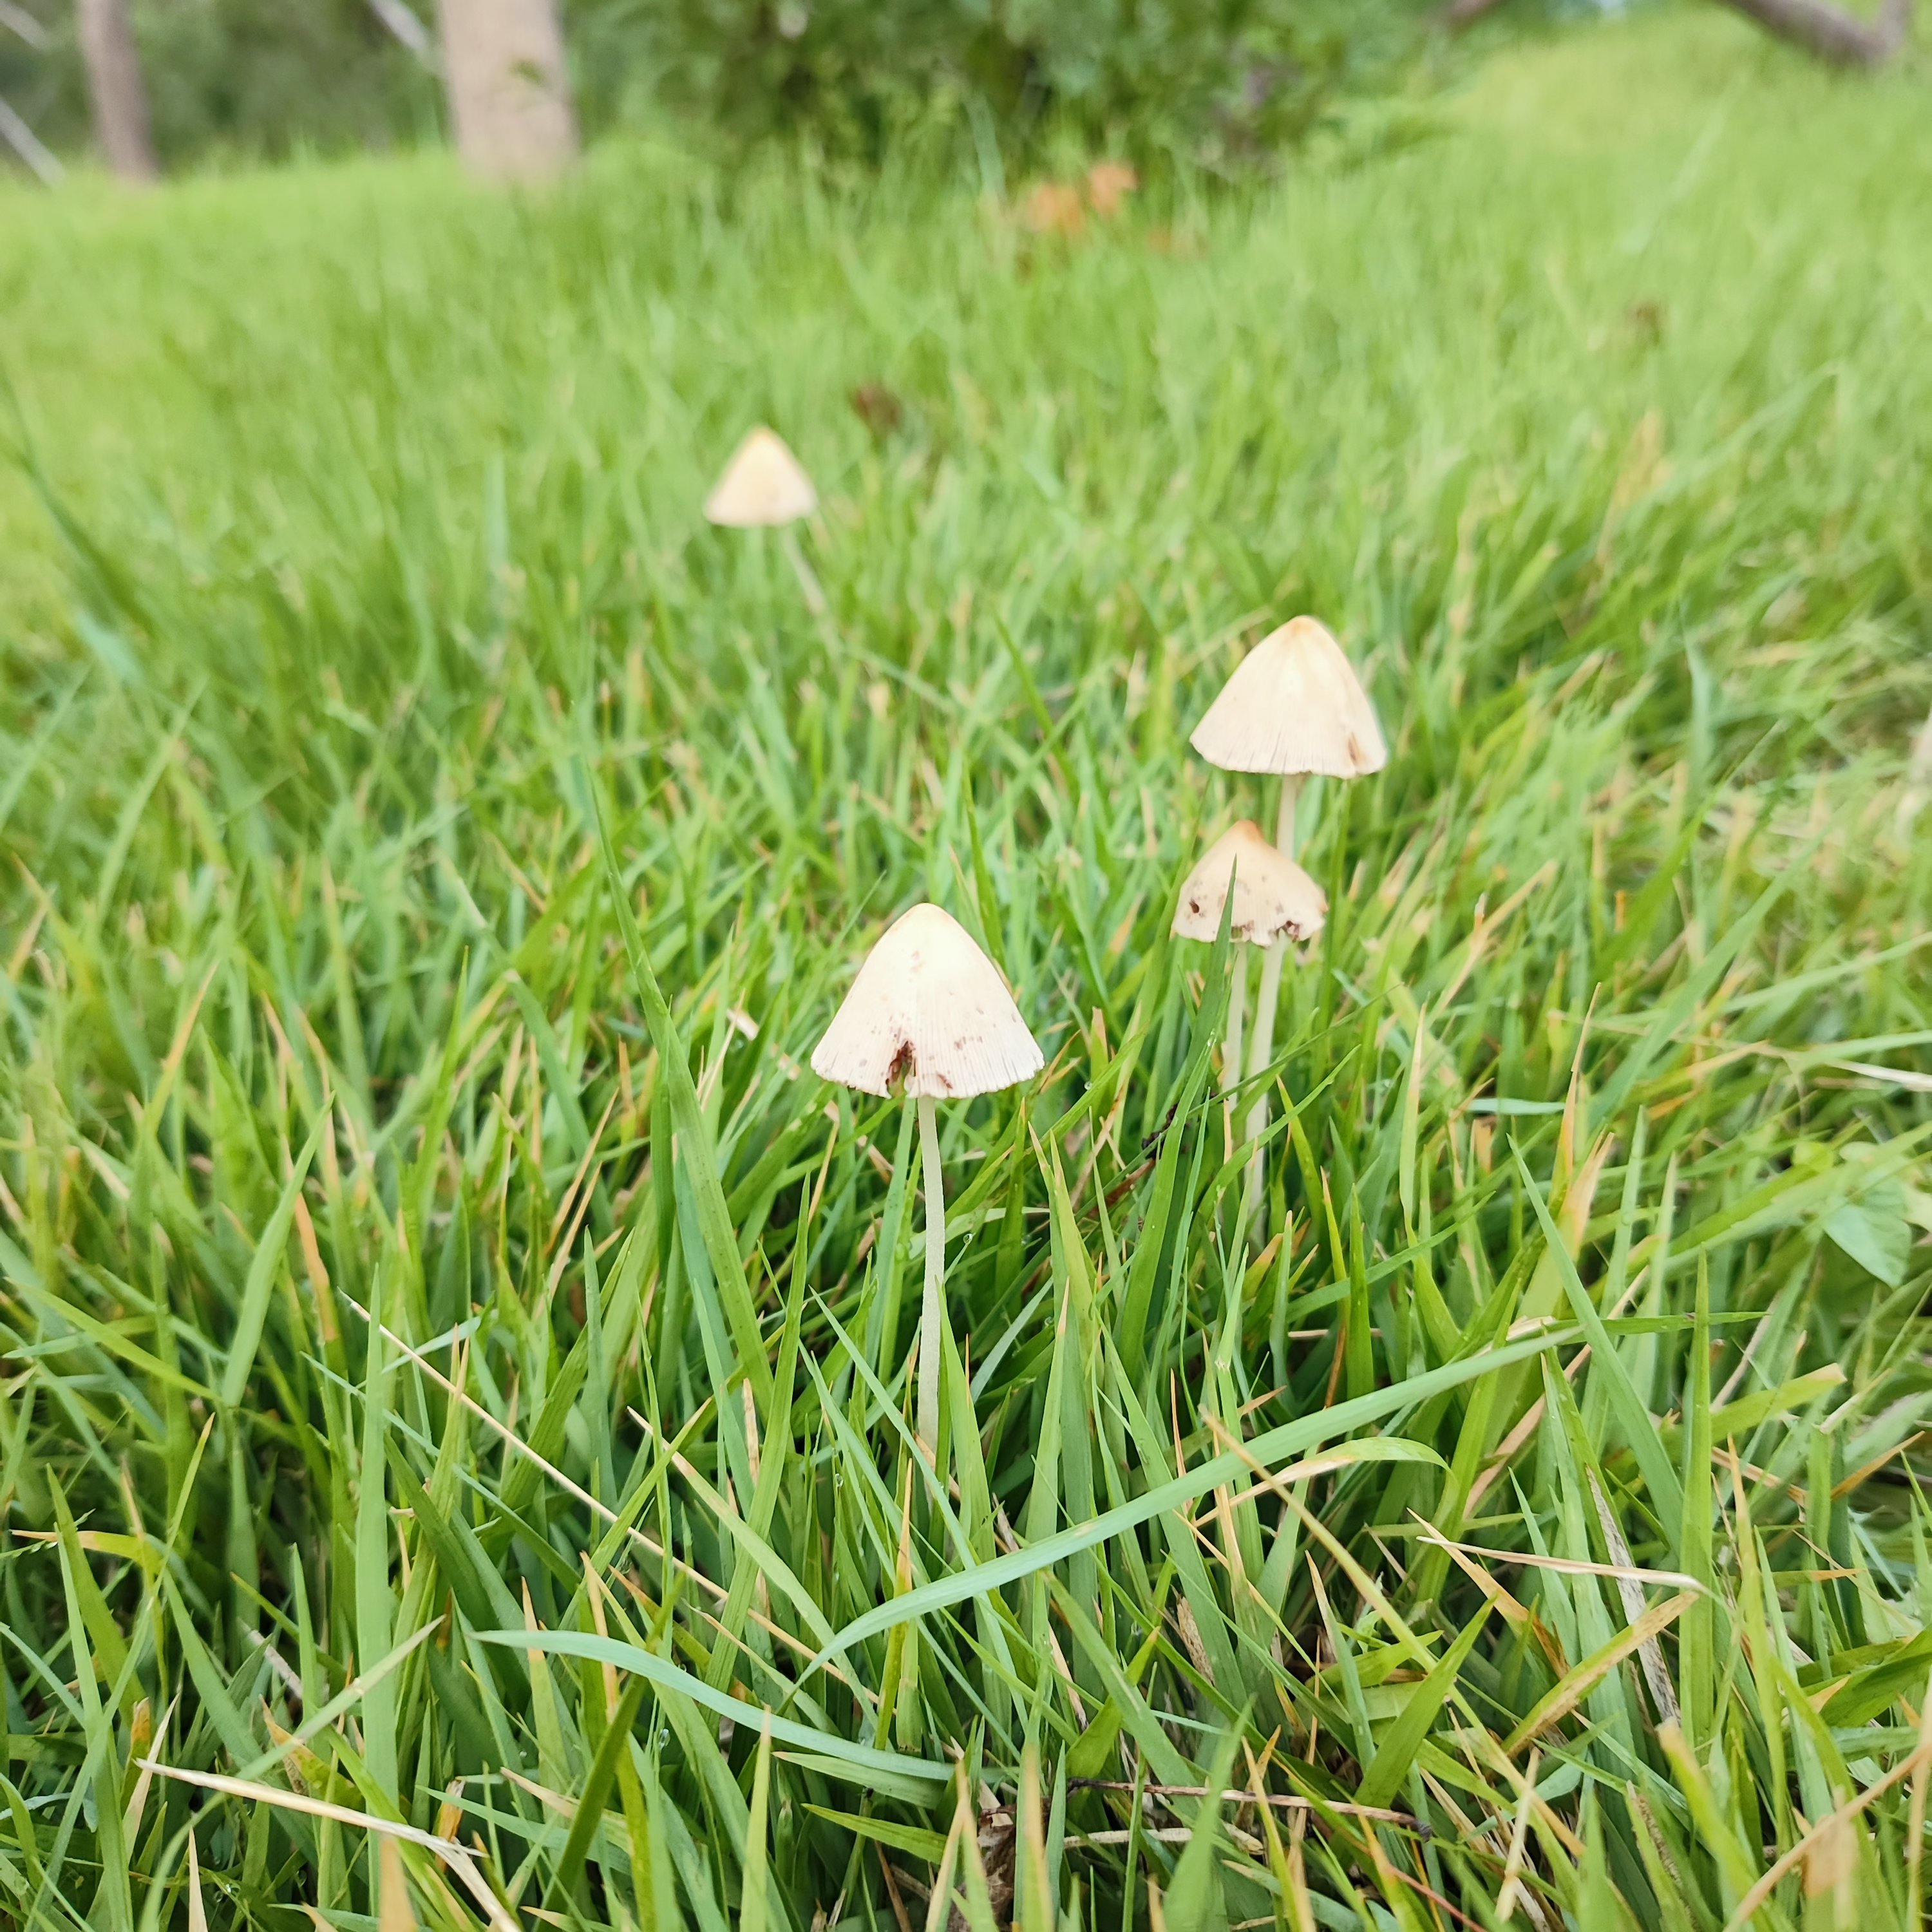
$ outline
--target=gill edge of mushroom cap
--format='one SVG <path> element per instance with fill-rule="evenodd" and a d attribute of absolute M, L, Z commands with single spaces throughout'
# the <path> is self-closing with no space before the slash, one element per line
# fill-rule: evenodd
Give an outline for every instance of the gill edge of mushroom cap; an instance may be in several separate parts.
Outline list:
<path fill-rule="evenodd" d="M 1266 944 L 1282 936 L 1300 943 L 1316 936 L 1326 923 L 1326 896 L 1312 877 L 1268 842 L 1253 820 L 1243 819 L 1218 837 L 1190 872 L 1180 888 L 1171 930 L 1177 936 L 1210 943 L 1217 938 L 1231 890 L 1233 902 L 1229 929 L 1234 941 Z"/>

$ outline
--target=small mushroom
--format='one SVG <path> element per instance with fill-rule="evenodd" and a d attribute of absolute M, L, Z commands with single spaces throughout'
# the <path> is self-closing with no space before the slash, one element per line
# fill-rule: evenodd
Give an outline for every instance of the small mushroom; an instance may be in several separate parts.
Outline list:
<path fill-rule="evenodd" d="M 1224 911 L 1232 896 L 1231 934 L 1236 943 L 1270 944 L 1279 936 L 1302 942 L 1319 932 L 1326 921 L 1327 900 L 1320 886 L 1303 868 L 1268 842 L 1253 820 L 1238 820 L 1212 844 L 1183 884 L 1172 928 L 1176 936 L 1211 942 L 1218 937 Z"/>
<path fill-rule="evenodd" d="M 1232 1117 L 1232 1094 L 1240 1078 L 1242 1018 L 1245 995 L 1246 944 L 1276 945 L 1311 938 L 1326 922 L 1327 898 L 1316 881 L 1295 862 L 1268 842 L 1253 820 L 1241 820 L 1216 839 L 1182 884 L 1171 930 L 1177 936 L 1210 943 L 1218 938 L 1225 913 L 1235 950 L 1227 1036 L 1224 1044 L 1222 1086 Z"/>
<path fill-rule="evenodd" d="M 779 527 L 808 517 L 817 508 L 817 494 L 812 481 L 785 442 L 773 431 L 761 424 L 754 428 L 740 443 L 704 505 L 705 518 L 714 524 L 734 528 Z"/>
<path fill-rule="evenodd" d="M 1269 634 L 1243 659 L 1192 734 L 1191 744 L 1208 761 L 1226 770 L 1277 774 L 1296 781 L 1306 775 L 1350 778 L 1382 770 L 1388 754 L 1371 702 L 1336 638 L 1318 619 L 1300 615 Z"/>
<path fill-rule="evenodd" d="M 705 503 L 704 514 L 714 524 L 740 529 L 776 529 L 781 547 L 800 586 L 808 610 L 814 619 L 823 620 L 828 607 L 821 587 L 798 542 L 793 525 L 812 514 L 818 506 L 818 494 L 811 479 L 785 442 L 771 429 L 759 424 L 740 443 Z"/>
<path fill-rule="evenodd" d="M 1282 779 L 1276 846 L 1285 857 L 1294 854 L 1297 802 L 1302 782 L 1309 776 L 1351 778 L 1382 770 L 1388 753 L 1372 703 L 1340 643 L 1324 625 L 1310 616 L 1298 616 L 1268 634 L 1243 659 L 1190 736 L 1192 746 L 1209 762 L 1228 770 L 1278 775 Z M 1248 1076 L 1258 1076 L 1272 1057 L 1274 1028 L 1286 942 L 1271 943 L 1263 965 Z M 1249 1138 L 1265 1130 L 1269 1105 L 1264 1092 L 1256 1099 L 1246 1124 Z M 1258 1196 L 1261 1169 L 1258 1151 L 1250 1171 L 1250 1197 Z"/>
<path fill-rule="evenodd" d="M 942 1173 L 936 1122 L 937 1102 L 1003 1090 L 1029 1078 L 1042 1068 L 1042 1055 L 998 970 L 960 924 L 939 906 L 926 902 L 902 914 L 873 946 L 811 1059 L 820 1077 L 875 1095 L 904 1094 L 916 1103 L 926 1204 L 925 1280 L 917 1375 L 919 1439 L 937 1456 L 946 1232 Z"/>

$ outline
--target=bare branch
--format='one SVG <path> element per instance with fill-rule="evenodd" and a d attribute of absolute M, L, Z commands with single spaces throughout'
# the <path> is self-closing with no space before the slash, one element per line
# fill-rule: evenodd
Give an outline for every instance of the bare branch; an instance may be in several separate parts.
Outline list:
<path fill-rule="evenodd" d="M 0 136 L 30 170 L 47 186 L 55 185 L 64 178 L 64 170 L 58 158 L 39 141 L 27 124 L 4 98 L 0 97 Z"/>
<path fill-rule="evenodd" d="M 98 146 L 112 172 L 128 181 L 143 182 L 156 179 L 160 171 L 153 144 L 146 87 L 126 0 L 79 0 L 77 14 L 80 45 L 88 82 Z"/>
<path fill-rule="evenodd" d="M 52 45 L 51 38 L 40 22 L 22 7 L 14 4 L 14 0 L 0 0 L 0 26 L 8 28 L 29 45 L 40 50 L 47 50 Z"/>
<path fill-rule="evenodd" d="M 428 70 L 440 73 L 441 64 L 433 34 L 404 0 L 368 0 L 371 10 L 386 30 Z"/>
<path fill-rule="evenodd" d="M 1825 0 L 1724 0 L 1773 34 L 1802 48 L 1829 64 L 1846 68 L 1875 68 L 1888 63 L 1904 48 L 1911 37 L 1914 0 L 1886 0 L 1876 18 L 1868 21 Z"/>

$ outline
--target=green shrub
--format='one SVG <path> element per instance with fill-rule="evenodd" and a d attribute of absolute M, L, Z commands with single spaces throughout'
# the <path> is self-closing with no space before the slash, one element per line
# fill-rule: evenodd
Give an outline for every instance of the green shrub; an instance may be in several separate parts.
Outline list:
<path fill-rule="evenodd" d="M 830 152 L 876 158 L 902 142 L 966 140 L 1023 152 L 1056 136 L 1222 164 L 1249 160 L 1301 134 L 1339 89 L 1386 75 L 1409 44 L 1420 10 L 1408 0 L 583 0 L 572 16 L 584 79 L 604 112 L 633 112 L 653 100 L 743 139 L 802 132 Z"/>

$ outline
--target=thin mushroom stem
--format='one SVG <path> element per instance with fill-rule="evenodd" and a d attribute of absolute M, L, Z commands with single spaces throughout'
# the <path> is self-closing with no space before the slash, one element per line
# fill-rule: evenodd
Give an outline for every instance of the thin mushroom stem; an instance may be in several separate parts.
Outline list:
<path fill-rule="evenodd" d="M 1273 1040 L 1282 970 L 1290 942 L 1284 935 L 1272 940 L 1264 952 L 1248 1076 L 1257 1081 L 1273 1058 Z M 1244 1138 L 1253 1142 L 1267 1130 L 1270 1112 L 1268 1089 L 1258 1084 L 1246 1121 Z M 1263 1180 L 1264 1152 L 1258 1145 L 1251 1156 L 1246 1192 L 1250 1204 L 1258 1199 Z"/>
<path fill-rule="evenodd" d="M 1276 844 L 1285 857 L 1294 858 L 1297 838 L 1297 809 L 1299 793 L 1304 781 L 1300 774 L 1292 774 L 1283 776 L 1278 815 Z"/>
<path fill-rule="evenodd" d="M 1257 1080 L 1273 1058 L 1274 1030 L 1282 975 L 1290 941 L 1283 935 L 1270 942 L 1264 954 L 1248 1070 L 1248 1078 Z M 1297 803 L 1302 780 L 1299 775 L 1288 775 L 1282 778 L 1275 844 L 1285 857 L 1292 858 L 1295 851 Z M 1244 1198 L 1244 1221 L 1260 1198 L 1264 1166 L 1262 1150 L 1258 1146 L 1251 1158 Z M 1244 1138 L 1252 1142 L 1266 1131 L 1270 1112 L 1268 1090 L 1260 1087 L 1247 1118 Z"/>
<path fill-rule="evenodd" d="M 823 588 L 799 541 L 796 525 L 788 524 L 778 532 L 781 546 L 796 578 L 808 610 L 822 643 L 835 662 L 843 656 L 843 645 Z"/>
<path fill-rule="evenodd" d="M 926 1234 L 924 1286 L 917 1376 L 917 1433 L 920 1442 L 938 1466 L 946 1230 L 942 1171 L 937 1129 L 936 1101 L 931 1095 L 920 1095 L 916 1101 L 926 1203 Z"/>
<path fill-rule="evenodd" d="M 815 619 L 823 619 L 828 608 L 824 591 L 797 539 L 795 526 L 787 524 L 779 532 L 779 542 L 797 580 L 810 614 Z"/>
<path fill-rule="evenodd" d="M 1231 957 L 1231 986 L 1228 1012 L 1223 1043 L 1222 1078 L 1224 1110 L 1232 1155 L 1234 1096 L 1241 1078 L 1244 1017 L 1247 962 L 1246 944 L 1238 939 L 1232 943 Z"/>

